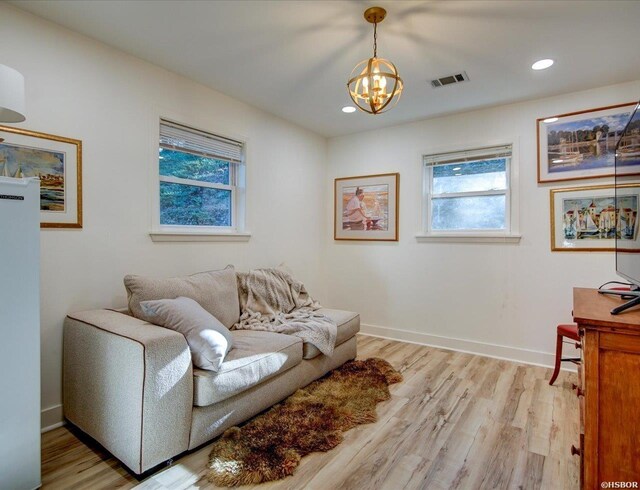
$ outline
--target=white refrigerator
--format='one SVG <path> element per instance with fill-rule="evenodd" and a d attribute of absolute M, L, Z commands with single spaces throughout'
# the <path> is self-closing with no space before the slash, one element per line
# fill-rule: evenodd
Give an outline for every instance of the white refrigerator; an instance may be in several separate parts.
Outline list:
<path fill-rule="evenodd" d="M 39 487 L 41 483 L 40 438 L 40 313 L 39 288 L 40 238 L 40 212 L 39 179 L 23 179 L 0 177 L 0 487 L 14 490 L 29 490 Z"/>

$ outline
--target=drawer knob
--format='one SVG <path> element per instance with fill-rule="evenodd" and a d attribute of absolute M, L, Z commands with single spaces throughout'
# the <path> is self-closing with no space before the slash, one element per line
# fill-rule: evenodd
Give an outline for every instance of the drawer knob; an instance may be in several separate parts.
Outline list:
<path fill-rule="evenodd" d="M 581 454 L 581 450 L 573 445 L 571 447 L 571 455 L 579 455 Z"/>
<path fill-rule="evenodd" d="M 577 349 L 581 349 L 582 348 L 582 344 L 580 342 L 576 342 L 575 344 L 575 348 Z"/>

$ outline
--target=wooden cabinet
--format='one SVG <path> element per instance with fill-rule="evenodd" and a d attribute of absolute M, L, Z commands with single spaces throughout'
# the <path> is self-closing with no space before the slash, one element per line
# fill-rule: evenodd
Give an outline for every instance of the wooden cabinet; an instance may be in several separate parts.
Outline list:
<path fill-rule="evenodd" d="M 631 310 L 617 315 L 611 315 L 610 310 L 623 302 L 619 297 L 611 297 L 598 294 L 597 290 L 576 288 L 574 292 L 574 320 L 578 325 L 581 337 L 583 366 L 581 366 L 577 394 L 585 399 L 580 403 L 583 434 L 576 438 L 576 446 L 580 440 L 579 456 L 583 459 L 581 480 L 583 489 L 601 488 L 601 482 L 640 482 L 640 309 Z"/>

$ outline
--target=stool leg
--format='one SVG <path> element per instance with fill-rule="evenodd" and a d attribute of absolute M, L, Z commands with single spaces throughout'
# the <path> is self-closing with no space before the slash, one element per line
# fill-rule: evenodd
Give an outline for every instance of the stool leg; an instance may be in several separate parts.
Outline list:
<path fill-rule="evenodd" d="M 548 385 L 553 385 L 559 374 L 561 362 L 562 354 L 562 335 L 557 335 L 556 349 L 555 366 L 554 371 Z"/>

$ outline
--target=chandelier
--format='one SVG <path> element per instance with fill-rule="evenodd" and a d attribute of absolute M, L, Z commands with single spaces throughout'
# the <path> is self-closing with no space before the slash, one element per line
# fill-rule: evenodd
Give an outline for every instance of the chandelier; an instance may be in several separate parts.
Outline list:
<path fill-rule="evenodd" d="M 377 57 L 377 24 L 383 21 L 386 15 L 386 10 L 380 7 L 371 7 L 364 12 L 365 19 L 374 25 L 373 46 L 373 57 L 358 63 L 352 71 L 347 84 L 350 97 L 360 110 L 374 115 L 387 111 L 396 105 L 400 97 L 403 87 L 403 83 L 394 64 L 388 60 Z"/>

